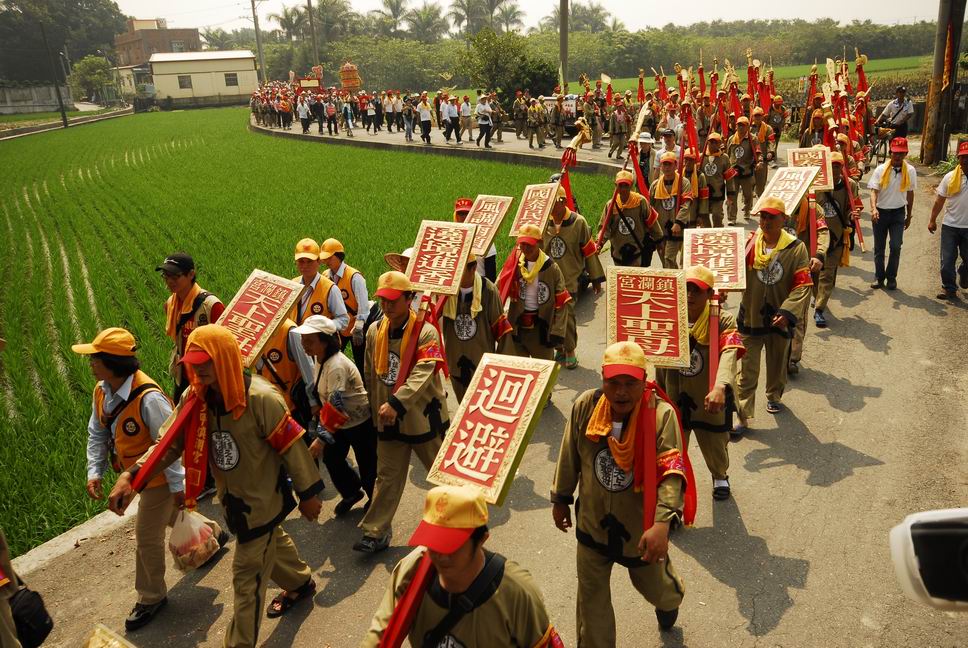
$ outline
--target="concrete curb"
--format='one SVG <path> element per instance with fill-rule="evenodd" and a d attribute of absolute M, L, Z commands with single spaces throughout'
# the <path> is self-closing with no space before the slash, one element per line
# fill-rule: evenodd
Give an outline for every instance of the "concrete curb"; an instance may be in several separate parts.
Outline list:
<path fill-rule="evenodd" d="M 399 144 L 368 140 L 360 137 L 322 137 L 303 134 L 299 132 L 274 130 L 249 122 L 248 131 L 269 136 L 317 143 L 327 145 L 341 145 L 354 146 L 378 150 L 404 150 L 408 152 L 469 158 L 479 160 L 547 167 L 557 170 L 561 167 L 559 158 L 535 153 L 526 153 L 496 150 L 488 150 L 472 146 L 466 148 L 434 144 L 428 145 L 420 145 L 404 143 Z M 605 163 L 581 159 L 573 172 L 595 173 L 613 176 L 623 165 L 616 163 Z"/>
<path fill-rule="evenodd" d="M 13 139 L 25 136 L 54 130 L 63 129 L 62 123 L 58 121 L 33 126 L 0 131 L 0 141 L 9 139 Z M 69 127 L 101 121 L 134 114 L 133 108 L 129 108 L 123 110 L 86 117 L 76 117 L 68 120 Z"/>

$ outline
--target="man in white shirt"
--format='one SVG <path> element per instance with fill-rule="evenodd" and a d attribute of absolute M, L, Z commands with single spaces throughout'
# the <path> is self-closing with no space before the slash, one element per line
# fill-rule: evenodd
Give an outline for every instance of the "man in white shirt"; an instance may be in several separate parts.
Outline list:
<path fill-rule="evenodd" d="M 902 137 L 895 137 L 890 144 L 891 158 L 875 168 L 868 183 L 868 188 L 871 192 L 871 214 L 874 239 L 875 282 L 870 287 L 877 290 L 886 286 L 887 290 L 895 290 L 904 231 L 910 226 L 913 211 L 914 193 L 917 188 L 917 177 L 915 168 L 904 160 L 908 152 L 908 141 Z M 884 257 L 888 237 L 890 237 L 890 249 L 886 267 Z"/>
<path fill-rule="evenodd" d="M 932 208 L 928 229 L 932 234 L 937 230 L 937 216 L 944 210 L 941 232 L 941 273 L 942 291 L 937 295 L 937 299 L 950 300 L 959 299 L 955 282 L 955 263 L 960 253 L 961 263 L 958 269 L 958 285 L 964 289 L 968 289 L 968 200 L 965 187 L 968 180 L 968 141 L 960 141 L 958 147 L 958 166 L 950 172 L 946 174 L 936 189 L 937 198 Z"/>
<path fill-rule="evenodd" d="M 908 123 L 914 113 L 913 104 L 910 99 L 906 99 L 906 88 L 903 86 L 898 86 L 896 90 L 896 98 L 888 103 L 878 118 L 878 122 L 885 124 L 889 127 L 894 128 L 894 137 L 906 137 L 908 133 Z"/>
<path fill-rule="evenodd" d="M 461 133 L 467 133 L 467 138 L 469 142 L 473 137 L 473 123 L 472 119 L 473 111 L 468 95 L 464 95 L 463 100 L 460 106 L 460 123 Z"/>
<path fill-rule="evenodd" d="M 491 131 L 491 120 L 492 110 L 486 96 L 481 96 L 475 110 L 479 131 L 478 137 L 476 139 L 476 145 L 480 147 L 480 142 L 483 137 L 485 148 L 490 149 Z"/>
<path fill-rule="evenodd" d="M 654 177 L 658 177 L 660 160 L 663 153 L 672 151 L 678 160 L 680 156 L 681 148 L 676 142 L 676 132 L 670 128 L 660 131 L 663 147 L 656 151 L 653 165 Z M 653 177 L 650 173 L 650 178 Z"/>

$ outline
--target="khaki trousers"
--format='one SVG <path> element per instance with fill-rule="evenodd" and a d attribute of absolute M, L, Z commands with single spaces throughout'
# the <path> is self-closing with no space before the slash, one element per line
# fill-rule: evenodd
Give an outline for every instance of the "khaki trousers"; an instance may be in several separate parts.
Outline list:
<path fill-rule="evenodd" d="M 565 357 L 573 357 L 577 348 L 577 324 L 575 311 L 577 294 L 573 294 L 571 300 L 564 305 L 565 311 L 566 323 L 563 349 Z"/>
<path fill-rule="evenodd" d="M 285 591 L 293 591 L 308 583 L 312 575 L 310 567 L 302 561 L 291 537 L 278 525 L 272 532 L 236 546 L 233 562 L 233 616 L 226 633 L 223 645 L 227 648 L 255 648 L 258 638 L 259 630 L 264 611 L 266 589 L 270 579 Z"/>
<path fill-rule="evenodd" d="M 515 134 L 517 138 L 523 138 L 526 130 L 526 119 L 521 118 L 514 119 Z"/>
<path fill-rule="evenodd" d="M 371 505 L 359 525 L 367 537 L 381 538 L 391 530 L 391 523 L 396 512 L 406 484 L 412 451 L 416 455 L 428 472 L 443 441 L 438 436 L 431 440 L 416 444 L 394 441 L 379 440 L 377 446 L 377 473 Z"/>
<path fill-rule="evenodd" d="M 731 180 L 732 186 L 731 195 L 727 195 L 727 213 L 729 225 L 734 225 L 736 222 L 738 211 L 738 191 L 742 192 L 744 203 L 743 210 L 744 216 L 748 221 L 753 203 L 753 195 L 754 179 L 752 175 L 744 178 L 736 177 Z"/>
<path fill-rule="evenodd" d="M 0 648 L 21 648 L 21 644 L 17 637 L 16 628 L 9 603 L 9 598 L 0 598 Z"/>
<path fill-rule="evenodd" d="M 555 355 L 555 349 L 544 345 L 541 341 L 539 331 L 537 327 L 527 329 L 521 328 L 518 332 L 518 339 L 514 340 L 515 344 L 515 354 L 521 357 L 529 357 L 542 359 L 553 360 Z"/>
<path fill-rule="evenodd" d="M 739 416 L 743 421 L 753 418 L 755 410 L 755 398 L 760 372 L 760 362 L 765 346 L 766 366 L 766 394 L 768 400 L 780 402 L 787 380 L 787 373 L 790 348 L 790 341 L 776 334 L 771 333 L 764 335 L 741 335 L 746 352 L 744 357 L 740 360 L 741 368 L 737 385 L 737 407 Z"/>
<path fill-rule="evenodd" d="M 816 303 L 815 308 L 818 310 L 825 310 L 830 297 L 835 286 L 839 267 L 843 255 L 844 247 L 843 242 L 839 242 L 836 246 L 831 248 L 826 255 L 824 266 L 821 270 L 816 290 Z"/>
<path fill-rule="evenodd" d="M 722 227 L 724 219 L 724 200 L 718 200 L 716 201 L 710 200 L 709 204 L 710 210 L 710 214 L 712 221 L 712 227 Z"/>
<path fill-rule="evenodd" d="M 617 157 L 621 157 L 626 147 L 627 141 L 627 133 L 615 133 L 610 136 L 610 140 L 609 155 L 617 151 Z"/>
<path fill-rule="evenodd" d="M 560 148 L 564 132 L 563 126 L 554 126 L 553 129 L 553 141 L 556 147 Z"/>
<path fill-rule="evenodd" d="M 807 323 L 805 313 L 799 316 L 797 324 L 794 330 L 794 335 L 790 342 L 790 348 L 789 363 L 799 363 L 802 358 Z"/>
<path fill-rule="evenodd" d="M 147 605 L 158 603 L 168 595 L 165 579 L 166 563 L 166 529 L 174 524 L 179 511 L 175 506 L 173 497 L 167 485 L 144 489 L 140 496 L 135 528 L 137 546 L 136 555 L 135 588 L 138 595 L 138 602 Z M 203 520 L 212 530 L 216 537 L 222 532 L 218 523 L 202 516 Z"/>
<path fill-rule="evenodd" d="M 593 147 L 597 148 L 601 147 L 601 145 L 603 134 L 603 130 L 596 120 L 595 124 L 592 128 L 592 141 Z"/>
<path fill-rule="evenodd" d="M 612 560 L 579 543 L 577 547 L 577 569 L 578 585 L 577 608 L 577 631 L 579 648 L 614 648 L 616 644 L 616 627 L 613 607 L 611 601 L 610 576 L 614 564 Z M 628 573 L 633 586 L 651 605 L 660 610 L 669 611 L 678 608 L 684 596 L 684 586 L 668 558 L 664 562 L 629 568 Z M 640 625 L 642 616 L 637 615 L 632 621 L 637 629 Z"/>
<path fill-rule="evenodd" d="M 695 432 L 696 439 L 705 462 L 713 478 L 723 480 L 727 479 L 729 464 L 728 450 L 729 434 L 725 432 L 712 432 L 700 429 L 692 430 L 683 428 L 686 437 L 685 442 L 688 447 L 690 433 Z"/>
<path fill-rule="evenodd" d="M 683 244 L 682 240 L 665 239 L 663 249 L 661 255 L 662 267 L 668 269 L 678 269 L 680 266 L 679 257 Z"/>
<path fill-rule="evenodd" d="M 466 138 L 468 141 L 473 138 L 473 124 L 472 117 L 466 117 L 462 116 L 459 118 L 459 122 L 461 129 L 461 135 L 467 134 Z"/>

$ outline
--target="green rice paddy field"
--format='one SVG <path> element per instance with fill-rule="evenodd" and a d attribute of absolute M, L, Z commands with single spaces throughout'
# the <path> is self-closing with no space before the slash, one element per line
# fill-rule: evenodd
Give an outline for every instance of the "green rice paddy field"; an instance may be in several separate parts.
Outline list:
<path fill-rule="evenodd" d="M 0 521 L 15 556 L 104 510 L 104 504 L 87 499 L 85 449 L 93 379 L 85 359 L 70 352 L 70 344 L 91 338 L 103 327 L 124 326 L 138 338 L 143 369 L 168 389 L 167 365 L 170 343 L 165 336 L 162 305 L 168 294 L 154 267 L 170 252 L 184 249 L 195 256 L 200 284 L 227 302 L 254 267 L 285 276 L 295 276 L 292 250 L 297 239 L 338 237 L 346 246 L 350 263 L 363 270 L 371 286 L 385 267 L 382 254 L 410 246 L 421 219 L 450 220 L 454 198 L 485 193 L 519 196 L 526 184 L 547 181 L 553 163 L 547 169 L 399 151 L 375 151 L 284 140 L 247 132 L 247 110 L 227 109 L 142 114 L 0 143 L 0 334 L 8 343 L 0 358 Z M 606 175 L 574 175 L 575 191 L 596 214 L 613 186 Z M 498 240 L 501 259 L 509 248 L 509 217 Z"/>

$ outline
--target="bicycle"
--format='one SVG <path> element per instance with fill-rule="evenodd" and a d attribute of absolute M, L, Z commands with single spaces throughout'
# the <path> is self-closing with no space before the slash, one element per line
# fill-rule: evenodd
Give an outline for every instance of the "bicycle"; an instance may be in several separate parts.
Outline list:
<path fill-rule="evenodd" d="M 872 157 L 875 167 L 879 165 L 890 157 L 889 148 L 889 144 L 894 135 L 895 130 L 893 128 L 881 127 L 876 127 L 876 141 L 872 153 Z"/>

